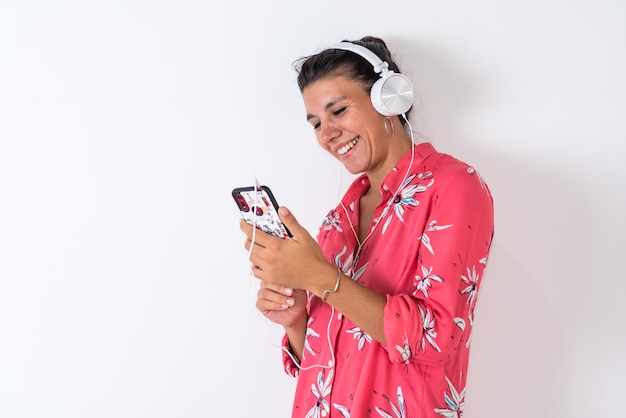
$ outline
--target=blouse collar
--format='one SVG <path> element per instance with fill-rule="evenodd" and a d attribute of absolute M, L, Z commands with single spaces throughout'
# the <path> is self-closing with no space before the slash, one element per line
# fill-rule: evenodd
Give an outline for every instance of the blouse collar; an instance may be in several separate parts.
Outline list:
<path fill-rule="evenodd" d="M 391 191 L 397 190 L 400 186 L 408 169 L 414 170 L 414 168 L 422 164 L 428 156 L 436 152 L 432 144 L 428 142 L 423 142 L 413 146 L 414 152 L 413 161 L 411 165 L 411 149 L 404 155 L 382 182 L 380 191 L 383 196 Z M 346 193 L 344 197 L 344 203 L 349 203 L 355 200 L 364 194 L 370 188 L 370 183 L 367 174 L 363 173 L 354 181 L 352 185 Z"/>

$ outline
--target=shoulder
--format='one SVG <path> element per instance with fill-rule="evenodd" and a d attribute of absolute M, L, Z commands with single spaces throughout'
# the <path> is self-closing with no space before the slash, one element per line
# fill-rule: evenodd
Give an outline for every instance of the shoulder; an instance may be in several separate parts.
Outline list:
<path fill-rule="evenodd" d="M 449 154 L 436 152 L 430 156 L 426 167 L 431 170 L 434 181 L 434 189 L 438 195 L 447 194 L 453 195 L 460 199 L 483 200 L 487 202 L 492 202 L 492 197 L 488 185 L 475 167 Z"/>
<path fill-rule="evenodd" d="M 478 170 L 473 166 L 449 154 L 437 152 L 429 156 L 429 160 L 426 166 L 442 181 L 469 183 L 474 183 L 475 179 L 480 177 Z"/>

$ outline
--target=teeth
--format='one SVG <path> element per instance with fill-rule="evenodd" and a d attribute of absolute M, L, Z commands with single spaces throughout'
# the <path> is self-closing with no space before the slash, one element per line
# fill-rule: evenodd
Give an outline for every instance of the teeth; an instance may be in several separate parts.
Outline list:
<path fill-rule="evenodd" d="M 340 155 L 346 154 L 345 153 L 348 151 L 352 148 L 353 148 L 355 144 L 359 141 L 360 137 L 357 137 L 349 143 L 345 145 L 336 152 Z"/>

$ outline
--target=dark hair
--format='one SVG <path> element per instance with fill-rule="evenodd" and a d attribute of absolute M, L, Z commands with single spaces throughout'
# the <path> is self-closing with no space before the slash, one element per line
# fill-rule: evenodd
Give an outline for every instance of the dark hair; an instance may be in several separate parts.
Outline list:
<path fill-rule="evenodd" d="M 365 91 L 369 94 L 373 85 L 380 77 L 374 70 L 369 61 L 354 52 L 330 48 L 310 56 L 302 58 L 295 63 L 294 68 L 298 73 L 297 82 L 301 93 L 313 82 L 332 76 L 344 76 L 361 84 Z M 375 54 L 383 61 L 387 62 L 390 70 L 399 73 L 401 72 L 398 66 L 393 60 L 385 42 L 379 38 L 371 36 L 366 36 L 358 40 L 346 41 L 365 47 Z M 401 124 L 405 125 L 406 121 L 400 117 Z M 408 119 L 409 110 L 406 115 Z"/>

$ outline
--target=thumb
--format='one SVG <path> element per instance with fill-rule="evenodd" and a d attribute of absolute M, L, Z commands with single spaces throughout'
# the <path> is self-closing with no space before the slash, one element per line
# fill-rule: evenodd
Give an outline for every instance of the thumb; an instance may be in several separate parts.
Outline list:
<path fill-rule="evenodd" d="M 281 219 L 285 225 L 291 232 L 295 236 L 299 235 L 299 233 L 303 228 L 298 222 L 291 212 L 285 206 L 281 206 L 278 211 L 279 215 Z"/>

